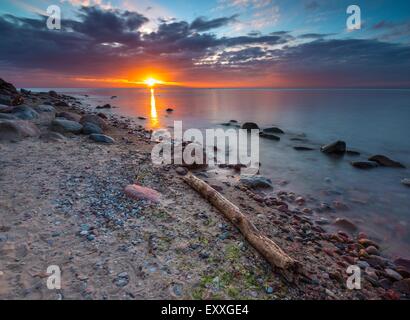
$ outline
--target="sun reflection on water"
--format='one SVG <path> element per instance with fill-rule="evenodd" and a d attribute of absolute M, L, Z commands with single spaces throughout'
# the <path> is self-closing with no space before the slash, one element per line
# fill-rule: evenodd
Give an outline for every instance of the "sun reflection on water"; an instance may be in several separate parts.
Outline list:
<path fill-rule="evenodd" d="M 150 89 L 151 93 L 151 102 L 150 123 L 151 127 L 156 128 L 158 125 L 158 116 L 156 107 L 155 94 L 154 89 L 152 88 Z"/>

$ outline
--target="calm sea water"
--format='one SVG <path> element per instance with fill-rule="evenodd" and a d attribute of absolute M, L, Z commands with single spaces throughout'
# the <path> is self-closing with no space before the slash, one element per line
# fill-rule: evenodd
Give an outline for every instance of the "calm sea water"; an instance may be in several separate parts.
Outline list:
<path fill-rule="evenodd" d="M 88 95 L 87 101 L 93 106 L 107 102 L 119 107 L 108 111 L 131 117 L 143 116 L 148 120 L 139 122 L 150 129 L 172 126 L 174 120 L 183 120 L 184 128 L 207 128 L 220 127 L 221 123 L 231 120 L 256 122 L 260 127 L 277 126 L 283 129 L 286 133 L 279 142 L 261 139 L 260 150 L 261 173 L 271 178 L 276 185 L 275 190 L 290 190 L 307 197 L 312 196 L 320 202 L 332 203 L 337 200 L 348 205 L 348 210 L 320 214 L 332 220 L 336 217 L 348 217 L 358 224 L 360 228 L 383 242 L 386 250 L 393 255 L 410 256 L 410 188 L 401 184 L 401 179 L 410 178 L 410 169 L 378 168 L 366 171 L 353 168 L 349 162 L 353 160 L 365 160 L 373 154 L 384 154 L 410 167 L 410 90 L 283 90 L 261 89 L 168 89 L 156 88 L 153 93 L 148 89 L 64 89 L 67 94 Z M 349 148 L 361 152 L 361 156 L 335 159 L 316 151 L 301 152 L 294 150 L 293 146 L 307 145 L 316 147 L 337 140 L 345 140 Z M 306 137 L 306 142 L 292 141 L 293 137 Z M 176 111 L 168 115 L 165 110 L 170 107 Z M 111 95 L 119 98 L 110 99 Z"/>

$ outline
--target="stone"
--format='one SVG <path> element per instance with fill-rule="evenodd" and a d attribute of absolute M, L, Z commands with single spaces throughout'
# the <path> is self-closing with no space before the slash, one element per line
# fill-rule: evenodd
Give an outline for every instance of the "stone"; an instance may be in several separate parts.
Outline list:
<path fill-rule="evenodd" d="M 393 289 L 404 294 L 409 295 L 410 295 L 410 279 L 403 279 L 405 280 L 401 280 L 394 283 L 392 287 L 393 287 Z"/>
<path fill-rule="evenodd" d="M 39 113 L 55 113 L 56 111 L 54 107 L 49 105 L 39 105 L 32 108 Z"/>
<path fill-rule="evenodd" d="M 171 108 L 168 108 L 167 107 L 166 112 L 170 113 L 168 112 L 172 112 L 175 111 Z"/>
<path fill-rule="evenodd" d="M 402 164 L 387 157 L 383 155 L 376 155 L 371 157 L 367 160 L 375 162 L 381 166 L 387 167 L 398 168 L 404 168 L 406 167 Z"/>
<path fill-rule="evenodd" d="M 63 111 L 65 112 L 60 112 L 56 114 L 57 117 L 64 118 L 71 121 L 80 122 L 80 121 L 82 117 L 79 115 L 75 113 L 69 112 Z"/>
<path fill-rule="evenodd" d="M 337 218 L 334 223 L 337 226 L 342 228 L 346 230 L 346 231 L 353 232 L 357 231 L 357 227 L 354 223 L 349 220 L 345 218 Z"/>
<path fill-rule="evenodd" d="M 390 278 L 396 281 L 399 281 L 403 279 L 403 278 L 399 273 L 392 269 L 388 268 L 386 270 L 385 268 L 386 275 Z"/>
<path fill-rule="evenodd" d="M 358 243 L 365 247 L 373 246 L 377 248 L 378 250 L 379 248 L 378 244 L 377 244 L 373 241 L 369 239 L 364 238 L 360 238 L 358 241 Z"/>
<path fill-rule="evenodd" d="M 240 180 L 240 182 L 247 186 L 251 188 L 273 188 L 273 185 L 271 180 L 265 177 L 261 176 L 242 176 Z"/>
<path fill-rule="evenodd" d="M 33 108 L 26 106 L 18 106 L 14 108 L 13 109 L 11 112 L 13 115 L 22 120 L 31 120 L 36 119 L 40 116 L 39 115 Z"/>
<path fill-rule="evenodd" d="M 410 259 L 408 259 L 400 257 L 401 258 L 399 258 L 395 260 L 394 259 L 394 263 L 398 266 L 400 266 L 404 268 L 409 272 L 410 272 Z"/>
<path fill-rule="evenodd" d="M 380 255 L 380 253 L 378 249 L 374 246 L 370 246 L 366 248 L 366 252 L 370 255 Z"/>
<path fill-rule="evenodd" d="M 80 123 L 62 118 L 58 119 L 54 119 L 51 123 L 50 129 L 53 131 L 63 133 L 79 133 L 82 131 L 83 127 Z"/>
<path fill-rule="evenodd" d="M 352 156 L 360 156 L 361 153 L 357 151 L 351 150 L 347 150 L 346 153 L 347 155 Z"/>
<path fill-rule="evenodd" d="M 337 141 L 335 142 L 321 147 L 321 151 L 324 153 L 329 154 L 335 154 L 340 155 L 345 153 L 346 151 L 346 143 L 343 141 Z"/>
<path fill-rule="evenodd" d="M 6 113 L 11 112 L 14 108 L 14 107 L 7 105 L 0 104 L 0 113 Z"/>
<path fill-rule="evenodd" d="M 20 140 L 26 137 L 35 137 L 40 135 L 40 131 L 35 124 L 28 121 L 20 120 L 0 120 L 0 141 L 11 141 Z"/>
<path fill-rule="evenodd" d="M 61 101 L 57 101 L 55 104 L 55 106 L 60 107 L 69 107 L 69 104 L 67 102 L 60 100 Z"/>
<path fill-rule="evenodd" d="M 188 173 L 188 169 L 183 167 L 177 167 L 176 169 L 176 173 L 179 175 L 184 176 Z"/>
<path fill-rule="evenodd" d="M 59 96 L 56 91 L 52 90 L 48 92 L 49 96 L 50 96 L 54 98 L 59 98 Z"/>
<path fill-rule="evenodd" d="M 90 139 L 96 142 L 100 143 L 111 144 L 115 143 L 115 140 L 111 137 L 106 135 L 93 133 L 94 134 L 90 134 Z"/>
<path fill-rule="evenodd" d="M 241 128 L 245 130 L 248 130 L 249 131 L 254 129 L 259 130 L 259 126 L 255 123 L 251 122 L 247 122 L 243 124 Z"/>
<path fill-rule="evenodd" d="M 263 132 L 268 133 L 284 134 L 285 132 L 281 129 L 277 127 L 271 127 L 263 129 Z"/>
<path fill-rule="evenodd" d="M 410 179 L 406 178 L 407 179 L 404 179 L 400 182 L 404 185 L 410 187 Z"/>
<path fill-rule="evenodd" d="M 41 135 L 40 138 L 42 140 L 45 142 L 60 142 L 66 140 L 66 138 L 61 134 L 57 132 L 52 132 L 52 131 Z"/>
<path fill-rule="evenodd" d="M 382 267 L 386 266 L 387 262 L 387 259 L 383 258 L 379 256 L 373 255 L 371 255 L 365 258 L 365 259 L 371 266 L 375 268 L 380 267 Z"/>
<path fill-rule="evenodd" d="M 298 151 L 311 151 L 315 150 L 314 148 L 303 146 L 294 146 L 293 148 Z"/>
<path fill-rule="evenodd" d="M 96 109 L 110 109 L 113 107 L 109 104 L 104 104 L 106 105 L 98 106 L 97 105 Z"/>
<path fill-rule="evenodd" d="M 369 263 L 366 263 L 368 262 L 362 260 L 358 260 L 356 263 L 356 265 L 358 265 L 361 269 L 365 269 L 369 267 L 370 267 Z"/>
<path fill-rule="evenodd" d="M 0 113 L 0 120 L 18 120 L 18 119 L 15 115 L 6 113 Z"/>
<path fill-rule="evenodd" d="M 261 138 L 265 138 L 271 140 L 280 141 L 280 137 L 276 136 L 276 135 L 263 132 L 260 132 L 259 135 Z"/>
<path fill-rule="evenodd" d="M 351 162 L 351 165 L 356 168 L 365 170 L 375 168 L 378 166 L 377 164 L 373 162 L 363 161 L 355 161 Z"/>
<path fill-rule="evenodd" d="M 102 134 L 103 132 L 103 130 L 97 125 L 93 123 L 87 122 L 83 124 L 83 126 L 82 133 L 87 135 L 94 134 Z"/>
<path fill-rule="evenodd" d="M 124 191 L 127 196 L 135 200 L 148 200 L 155 203 L 159 203 L 160 202 L 161 194 L 155 190 L 135 184 L 131 185 L 128 185 L 125 189 Z"/>
<path fill-rule="evenodd" d="M 122 272 L 117 275 L 118 276 L 114 279 L 114 283 L 119 287 L 124 287 L 128 285 L 130 278 L 129 280 L 129 276 L 127 272 Z"/>
<path fill-rule="evenodd" d="M 96 115 L 88 114 L 90 115 L 85 115 L 81 118 L 80 123 L 83 124 L 87 122 L 93 123 L 97 125 L 104 130 L 107 130 L 109 126 L 105 120 L 97 115 Z"/>

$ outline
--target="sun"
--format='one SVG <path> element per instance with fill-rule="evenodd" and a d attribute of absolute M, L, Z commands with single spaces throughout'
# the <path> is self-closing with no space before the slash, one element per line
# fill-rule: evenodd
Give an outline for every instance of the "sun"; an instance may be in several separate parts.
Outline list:
<path fill-rule="evenodd" d="M 149 78 L 145 80 L 144 81 L 144 82 L 147 86 L 152 87 L 156 85 L 157 84 L 161 83 L 162 82 L 153 78 Z"/>

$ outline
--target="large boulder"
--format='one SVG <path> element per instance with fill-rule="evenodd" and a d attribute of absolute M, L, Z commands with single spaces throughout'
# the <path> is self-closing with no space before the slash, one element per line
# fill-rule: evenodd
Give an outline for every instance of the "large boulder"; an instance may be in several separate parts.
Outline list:
<path fill-rule="evenodd" d="M 387 167 L 400 168 L 405 168 L 405 166 L 404 165 L 389 158 L 383 155 L 376 155 L 371 157 L 367 160 L 375 162 L 381 166 Z"/>
<path fill-rule="evenodd" d="M 51 127 L 49 128 L 53 131 L 63 133 L 69 133 L 67 132 L 74 133 L 79 133 L 81 132 L 83 127 L 80 123 L 73 121 L 60 118 L 61 119 L 56 119 L 51 122 Z"/>
<path fill-rule="evenodd" d="M 87 135 L 94 134 L 102 134 L 103 132 L 103 130 L 97 125 L 93 123 L 87 122 L 83 124 L 83 133 Z"/>
<path fill-rule="evenodd" d="M 259 130 L 260 129 L 258 125 L 255 123 L 251 122 L 247 122 L 243 124 L 241 128 L 249 131 L 255 129 L 255 130 Z"/>
<path fill-rule="evenodd" d="M 35 137 L 40 135 L 40 132 L 36 125 L 31 122 L 22 120 L 0 120 L 0 141 L 13 141 L 22 139 L 26 137 Z"/>
<path fill-rule="evenodd" d="M 161 194 L 155 190 L 145 187 L 134 184 L 132 185 L 128 185 L 125 189 L 124 191 L 127 196 L 135 200 L 148 200 L 152 202 L 159 203 L 160 201 Z"/>
<path fill-rule="evenodd" d="M 329 154 L 334 154 L 341 155 L 345 153 L 346 151 L 346 143 L 343 141 L 337 141 L 335 142 L 321 147 L 321 151 L 324 153 Z"/>
<path fill-rule="evenodd" d="M 94 133 L 89 136 L 91 140 L 92 140 L 99 143 L 111 144 L 115 143 L 115 140 L 111 137 L 106 135 L 100 134 L 96 134 Z"/>
<path fill-rule="evenodd" d="M 88 114 L 83 116 L 80 121 L 81 124 L 87 123 L 87 122 L 96 124 L 98 126 L 104 130 L 108 129 L 109 126 L 108 125 L 106 121 L 97 115 Z"/>
<path fill-rule="evenodd" d="M 0 94 L 7 95 L 17 95 L 18 93 L 18 92 L 14 86 L 10 83 L 7 82 L 0 78 Z"/>
<path fill-rule="evenodd" d="M 241 183 L 249 187 L 254 189 L 261 188 L 273 188 L 273 185 L 271 180 L 267 178 L 262 176 L 257 175 L 255 176 L 242 176 L 240 180 Z"/>
<path fill-rule="evenodd" d="M 23 106 L 18 106 L 14 108 L 12 108 L 14 109 L 10 112 L 18 118 L 22 120 L 30 120 L 37 119 L 39 116 L 39 114 L 32 108 L 31 107 L 22 105 Z"/>
<path fill-rule="evenodd" d="M 263 132 L 268 133 L 283 134 L 284 134 L 284 131 L 281 129 L 277 127 L 271 127 L 263 129 Z"/>

